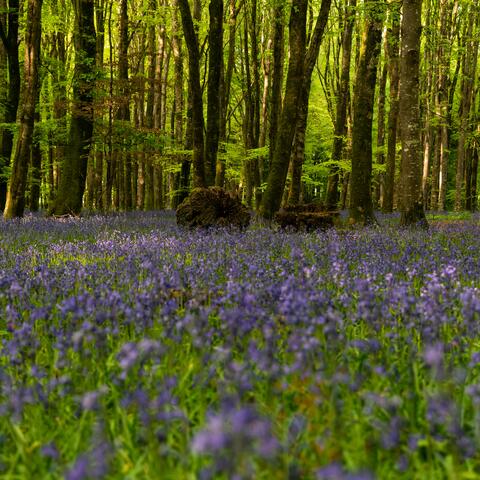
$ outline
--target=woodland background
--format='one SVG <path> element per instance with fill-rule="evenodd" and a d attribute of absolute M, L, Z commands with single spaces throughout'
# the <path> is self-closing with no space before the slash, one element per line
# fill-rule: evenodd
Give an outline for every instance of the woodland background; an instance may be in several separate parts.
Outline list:
<path fill-rule="evenodd" d="M 228 189 L 268 219 L 284 204 L 323 202 L 330 209 L 349 208 L 352 222 L 374 223 L 374 209 L 401 210 L 404 224 L 424 218 L 424 210 L 476 210 L 478 198 L 479 116 L 479 78 L 480 6 L 473 0 L 423 0 L 391 0 L 312 0 L 209 0 L 115 0 L 0 0 L 0 197 L 0 206 L 6 218 L 22 216 L 26 208 L 32 211 L 43 209 L 55 215 L 78 214 L 83 208 L 99 211 L 151 210 L 177 207 L 193 187 L 216 185 Z"/>

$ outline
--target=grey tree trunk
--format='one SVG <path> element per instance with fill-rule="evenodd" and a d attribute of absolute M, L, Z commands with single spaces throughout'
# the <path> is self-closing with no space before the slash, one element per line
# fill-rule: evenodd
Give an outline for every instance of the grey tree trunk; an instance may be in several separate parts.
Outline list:
<path fill-rule="evenodd" d="M 298 104 L 303 86 L 304 60 L 306 45 L 306 26 L 307 0 L 293 0 L 289 25 L 290 39 L 290 57 L 285 90 L 284 104 L 276 137 L 272 162 L 267 181 L 267 185 L 261 208 L 262 217 L 271 220 L 280 207 L 288 169 L 294 134 L 292 126 L 296 124 L 298 109 Z"/>
<path fill-rule="evenodd" d="M 192 129 L 193 151 L 193 187 L 206 187 L 204 151 L 204 126 L 203 109 L 202 92 L 200 80 L 200 55 L 197 36 L 194 26 L 191 12 L 188 0 L 178 0 L 178 4 L 181 16 L 186 45 L 188 50 L 189 64 L 189 86 L 191 95 L 192 107 Z"/>
<path fill-rule="evenodd" d="M 402 147 L 401 170 L 402 174 L 401 183 L 401 212 L 400 225 L 405 226 L 418 225 L 426 227 L 428 226 L 424 211 L 422 185 L 422 169 L 423 165 L 419 103 L 419 84 L 420 46 L 422 29 L 421 22 L 422 0 L 404 0 L 401 27 L 400 89 L 399 93 L 400 101 L 400 130 Z"/>
<path fill-rule="evenodd" d="M 94 0 L 72 0 L 75 14 L 75 33 L 74 37 L 75 53 L 75 62 L 72 115 L 70 124 L 68 144 L 65 149 L 65 156 L 57 195 L 50 210 L 50 214 L 57 215 L 73 214 L 77 215 L 81 212 L 83 196 L 85 188 L 88 159 L 92 142 L 94 114 L 93 109 L 93 97 L 96 74 L 95 70 L 96 54 L 96 33 L 94 23 Z"/>
<path fill-rule="evenodd" d="M 215 181 L 217 156 L 219 141 L 220 119 L 220 83 L 223 66 L 223 0 L 211 0 L 209 7 L 210 18 L 209 35 L 209 53 L 207 103 L 207 123 L 205 143 L 205 153 L 206 181 L 207 185 L 214 185 Z"/>
<path fill-rule="evenodd" d="M 355 14 L 356 0 L 350 0 L 345 10 L 344 28 L 342 35 L 342 59 L 339 89 L 337 94 L 335 123 L 334 132 L 333 149 L 331 158 L 333 162 L 339 162 L 342 158 L 345 145 L 347 130 L 347 115 L 348 105 L 350 101 L 350 76 L 351 56 L 353 32 L 355 21 Z M 327 208 L 332 210 L 336 209 L 339 201 L 339 186 L 340 170 L 338 165 L 333 165 L 330 170 L 327 187 L 326 200 L 326 204 Z"/>
<path fill-rule="evenodd" d="M 471 131 L 471 110 L 473 102 L 473 94 L 477 67 L 478 51 L 478 39 L 473 37 L 474 26 L 478 15 L 479 7 L 472 4 L 468 21 L 468 26 L 466 34 L 466 42 L 464 54 L 462 60 L 462 70 L 461 95 L 459 135 L 457 154 L 457 162 L 455 182 L 455 211 L 462 211 L 465 207 L 465 187 L 467 156 L 467 138 Z"/>
<path fill-rule="evenodd" d="M 5 114 L 4 119 L 5 123 L 14 125 L 16 121 L 20 95 L 21 83 L 19 56 L 19 44 L 18 40 L 19 32 L 19 0 L 9 0 L 8 5 L 8 12 L 6 16 L 7 29 L 2 20 L 0 23 L 0 36 L 7 55 L 8 71 L 8 79 L 9 77 L 7 100 L 5 107 Z M 8 128 L 3 128 L 1 132 L 0 155 L 0 174 L 4 173 L 3 169 L 10 164 L 10 160 L 13 148 L 14 134 L 12 129 Z M 0 208 L 3 212 L 5 206 L 7 191 L 7 179 L 2 175 L 0 175 Z"/>
<path fill-rule="evenodd" d="M 350 210 L 349 214 L 351 223 L 363 225 L 377 223 L 374 214 L 371 188 L 372 166 L 372 127 L 378 62 L 381 46 L 384 11 L 385 4 L 383 0 L 369 0 L 365 3 L 366 9 L 366 17 L 359 58 L 354 93 L 352 140 L 352 168 L 350 180 Z"/>
<path fill-rule="evenodd" d="M 29 0 L 27 8 L 27 18 L 25 38 L 24 82 L 23 101 L 20 124 L 15 153 L 12 164 L 12 172 L 6 200 L 4 215 L 6 219 L 23 216 L 25 205 L 25 194 L 32 142 L 39 85 L 40 44 L 41 40 L 41 18 L 42 0 Z"/>
<path fill-rule="evenodd" d="M 295 134 L 292 151 L 291 160 L 291 166 L 292 176 L 288 199 L 288 203 L 293 205 L 298 204 L 300 199 L 302 170 L 305 154 L 305 141 L 308 117 L 308 109 L 310 93 L 312 75 L 318 56 L 328 18 L 330 12 L 331 0 L 322 0 L 321 6 L 305 59 L 304 74 L 302 89 L 299 102 L 297 121 L 295 127 Z"/>
<path fill-rule="evenodd" d="M 397 153 L 397 138 L 399 107 L 399 100 L 398 96 L 399 88 L 399 48 L 400 26 L 400 5 L 392 7 L 391 14 L 392 15 L 391 28 L 387 33 L 387 45 L 388 65 L 390 85 L 390 104 L 387 123 L 388 137 L 387 142 L 386 171 L 384 181 L 384 196 L 382 206 L 383 211 L 392 213 L 394 204 L 396 163 Z"/>

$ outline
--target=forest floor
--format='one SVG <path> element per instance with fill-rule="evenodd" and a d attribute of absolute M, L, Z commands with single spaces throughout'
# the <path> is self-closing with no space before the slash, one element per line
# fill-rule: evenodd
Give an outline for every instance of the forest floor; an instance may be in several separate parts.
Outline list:
<path fill-rule="evenodd" d="M 0 478 L 5 479 L 259 479 L 480 479 L 480 222 L 476 216 L 429 215 L 429 231 L 397 230 L 395 216 L 380 216 L 383 228 L 311 233 L 278 232 L 254 226 L 242 232 L 224 230 L 190 232 L 177 227 L 172 212 L 87 217 L 55 220 L 30 216 L 18 221 L 0 222 Z"/>

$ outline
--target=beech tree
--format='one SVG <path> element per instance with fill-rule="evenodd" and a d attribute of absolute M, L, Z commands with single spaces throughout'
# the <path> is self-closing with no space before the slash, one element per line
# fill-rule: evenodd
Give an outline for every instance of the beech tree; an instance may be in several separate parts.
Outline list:
<path fill-rule="evenodd" d="M 397 132 L 399 109 L 399 100 L 398 96 L 399 88 L 399 74 L 400 20 L 400 4 L 393 3 L 390 7 L 390 11 L 391 25 L 387 32 L 386 43 L 388 69 L 388 73 L 390 81 L 390 104 L 387 123 L 387 132 L 388 136 L 387 141 L 386 168 L 384 183 L 384 192 L 382 205 L 382 209 L 386 212 L 392 212 L 394 204 L 394 192 L 397 149 Z"/>
<path fill-rule="evenodd" d="M 353 107 L 352 150 L 352 164 L 350 197 L 350 222 L 365 225 L 377 222 L 374 215 L 371 187 L 372 165 L 372 134 L 373 114 L 378 63 L 381 46 L 384 13 L 385 5 L 383 0 L 366 0 L 365 5 L 365 24 L 360 48 L 354 92 Z"/>
<path fill-rule="evenodd" d="M 88 159 L 92 142 L 94 112 L 93 108 L 93 100 L 96 75 L 95 71 L 96 59 L 96 34 L 94 22 L 94 0 L 72 0 L 75 16 L 74 44 L 75 48 L 75 64 L 73 94 L 73 109 L 69 127 L 68 142 L 65 149 L 65 157 L 62 167 L 59 187 L 57 195 L 49 212 L 56 215 L 77 214 L 81 213 L 83 196 L 85 189 Z"/>
<path fill-rule="evenodd" d="M 401 213 L 400 224 L 406 226 L 417 224 L 427 225 L 424 209 L 422 189 L 422 147 L 420 131 L 419 92 L 420 45 L 422 28 L 421 23 L 422 0 L 403 0 L 401 30 L 400 88 L 399 92 L 400 102 L 400 128 L 402 148 Z"/>
<path fill-rule="evenodd" d="M 400 135 L 400 102 L 411 113 L 399 91 L 401 48 L 400 24 L 401 0 L 350 0 L 332 4 L 333 14 L 329 14 L 331 0 L 307 3 L 301 0 L 290 3 L 261 0 L 191 0 L 50 0 L 43 5 L 42 46 L 42 90 L 37 97 L 35 139 L 30 148 L 30 168 L 19 190 L 30 210 L 46 209 L 57 215 L 77 214 L 82 210 L 115 210 L 176 208 L 194 187 L 216 185 L 224 188 L 270 220 L 282 205 L 325 201 L 328 209 L 345 208 L 350 201 L 350 221 L 362 224 L 375 223 L 374 206 L 387 212 L 404 209 L 405 184 L 411 185 L 413 160 L 400 162 L 400 144 L 408 141 Z M 428 0 L 422 20 L 425 26 L 420 46 L 418 90 L 420 143 L 415 149 L 420 161 L 424 209 L 475 209 L 477 204 L 479 91 L 478 56 L 480 33 L 480 9 L 473 0 Z M 28 1 L 0 0 L 0 204 L 5 205 L 6 179 L 15 186 L 13 144 L 24 122 L 17 113 L 20 86 L 29 82 L 19 66 L 19 22 L 25 33 Z"/>
<path fill-rule="evenodd" d="M 274 150 L 261 210 L 262 215 L 267 219 L 272 219 L 275 213 L 279 209 L 281 202 L 286 180 L 294 135 L 294 130 L 291 126 L 296 124 L 298 112 L 298 105 L 303 84 L 304 66 L 304 58 L 306 46 L 306 32 L 307 0 L 293 0 L 290 17 L 289 30 L 290 57 L 285 90 L 284 103 L 279 122 L 279 126 L 275 141 Z"/>
<path fill-rule="evenodd" d="M 27 7 L 27 18 L 25 38 L 24 76 L 23 99 L 19 130 L 15 152 L 12 164 L 12 172 L 5 206 L 4 217 L 8 219 L 23 216 L 25 205 L 25 197 L 27 178 L 32 142 L 39 84 L 39 73 L 41 30 L 41 22 L 42 0 L 29 0 Z"/>
<path fill-rule="evenodd" d="M 307 125 L 309 101 L 313 71 L 318 58 L 320 48 L 330 12 L 331 0 L 322 0 L 321 6 L 305 57 L 303 80 L 299 101 L 297 118 L 295 126 L 295 133 L 291 157 L 291 169 L 292 175 L 288 199 L 288 204 L 297 204 L 300 200 L 302 168 L 304 162 L 305 150 L 305 138 Z"/>
<path fill-rule="evenodd" d="M 340 171 L 338 164 L 342 158 L 347 132 L 347 116 L 348 104 L 350 100 L 350 80 L 351 58 L 353 32 L 355 21 L 355 16 L 356 0 L 350 0 L 345 8 L 344 15 L 344 21 L 342 35 L 342 57 L 340 82 L 336 102 L 336 109 L 333 145 L 331 160 L 336 163 L 330 169 L 330 174 L 328 178 L 326 197 L 326 205 L 328 209 L 332 210 L 336 209 L 339 199 L 339 183 Z"/>
<path fill-rule="evenodd" d="M 7 95 L 4 112 L 4 122 L 10 126 L 1 129 L 0 148 L 0 208 L 3 212 L 5 206 L 7 191 L 7 179 L 5 175 L 5 167 L 9 165 L 13 147 L 14 136 L 13 127 L 16 121 L 21 89 L 21 78 L 19 58 L 19 0 L 8 0 L 8 4 L 1 5 L 6 9 L 8 13 L 0 17 L 0 37 L 6 54 L 8 78 L 7 85 Z"/>

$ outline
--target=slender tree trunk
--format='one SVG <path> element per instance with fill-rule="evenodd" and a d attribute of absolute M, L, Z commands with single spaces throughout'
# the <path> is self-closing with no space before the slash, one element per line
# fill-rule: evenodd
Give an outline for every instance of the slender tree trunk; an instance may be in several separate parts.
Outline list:
<path fill-rule="evenodd" d="M 477 209 L 478 200 L 477 199 L 477 185 L 478 179 L 479 157 L 479 151 L 480 149 L 478 145 L 472 149 L 472 162 L 471 185 L 470 211 L 475 212 Z"/>
<path fill-rule="evenodd" d="M 468 148 L 467 141 L 468 136 L 471 132 L 471 111 L 473 100 L 474 83 L 477 69 L 478 50 L 479 40 L 473 37 L 474 26 L 478 15 L 479 7 L 472 4 L 468 21 L 465 50 L 462 61 L 462 74 L 461 93 L 459 134 L 457 154 L 457 164 L 455 182 L 455 210 L 460 211 L 465 208 L 465 186 L 467 155 Z"/>
<path fill-rule="evenodd" d="M 339 89 L 337 95 L 333 147 L 331 160 L 335 163 L 330 169 L 327 187 L 326 201 L 326 205 L 328 209 L 332 210 L 336 209 L 339 201 L 339 184 L 340 170 L 338 164 L 342 159 L 347 131 L 347 111 L 350 100 L 350 72 L 353 31 L 355 20 L 355 16 L 356 0 L 351 0 L 346 8 L 345 13 L 344 28 L 342 36 L 342 60 Z"/>
<path fill-rule="evenodd" d="M 97 31 L 96 44 L 96 66 L 98 72 L 103 72 L 105 37 L 105 12 L 106 0 L 96 0 L 95 9 Z M 95 208 L 100 211 L 104 209 L 103 178 L 104 154 L 104 146 L 95 148 L 95 166 L 93 187 L 94 191 L 94 198 Z"/>
<path fill-rule="evenodd" d="M 19 32 L 19 0 L 9 0 L 8 5 L 8 15 L 7 13 L 8 30 L 4 27 L 4 23 L 0 21 L 0 35 L 7 55 L 8 67 L 8 90 L 7 101 L 5 107 L 5 123 L 13 126 L 16 122 L 20 95 L 20 89 L 21 82 L 19 56 L 19 44 L 18 40 Z M 0 209 L 4 211 L 7 193 L 7 180 L 4 174 L 4 170 L 10 163 L 13 148 L 14 134 L 12 128 L 2 128 L 1 133 L 0 156 Z"/>
<path fill-rule="evenodd" d="M 128 52 L 129 46 L 129 33 L 128 24 L 129 20 L 128 13 L 128 4 L 127 0 L 121 0 L 120 7 L 119 44 L 118 71 L 119 96 L 120 102 L 117 114 L 117 120 L 123 123 L 127 126 L 130 121 L 130 100 Z M 132 159 L 127 140 L 123 140 L 123 150 L 119 156 L 119 161 L 118 168 L 120 173 L 118 186 L 119 190 L 123 192 L 122 196 L 122 207 L 126 210 L 131 210 L 133 206 L 132 187 Z"/>
<path fill-rule="evenodd" d="M 273 52 L 272 93 L 271 91 L 270 125 L 269 139 L 270 145 L 270 169 L 272 162 L 276 141 L 279 120 L 282 107 L 282 90 L 283 82 L 284 60 L 285 55 L 284 50 L 285 37 L 284 30 L 284 20 L 285 16 L 283 3 L 281 1 L 274 9 L 273 13 L 274 21 Z"/>
<path fill-rule="evenodd" d="M 399 48 L 400 26 L 400 14 L 399 7 L 394 4 L 391 11 L 392 19 L 392 24 L 387 33 L 387 45 L 388 65 L 390 84 L 390 104 L 387 123 L 388 135 L 387 145 L 386 168 L 384 183 L 384 196 L 382 206 L 383 211 L 388 212 L 392 212 L 394 203 L 396 162 L 397 154 L 397 133 L 399 109 L 399 100 L 398 96 L 399 90 Z"/>
<path fill-rule="evenodd" d="M 188 0 L 178 0 L 178 4 L 181 16 L 185 39 L 188 51 L 189 61 L 189 81 L 192 98 L 192 126 L 193 148 L 193 187 L 206 187 L 205 172 L 204 149 L 204 137 L 203 132 L 204 126 L 202 93 L 200 79 L 200 55 L 197 36 L 195 30 Z"/>
<path fill-rule="evenodd" d="M 376 223 L 373 207 L 371 187 L 372 167 L 372 131 L 373 115 L 378 62 L 381 46 L 383 17 L 385 4 L 382 0 L 368 0 L 366 4 L 366 19 L 358 63 L 356 81 L 354 93 L 354 111 L 352 135 L 352 169 L 350 181 L 350 222 L 364 225 Z"/>
<path fill-rule="evenodd" d="M 385 153 L 384 149 L 385 143 L 385 110 L 386 92 L 387 70 L 387 65 L 385 64 L 382 69 L 382 74 L 380 78 L 378 95 L 377 134 L 377 165 L 385 165 Z M 379 172 L 377 179 L 375 191 L 375 203 L 377 207 L 383 204 L 384 188 L 384 174 Z"/>
<path fill-rule="evenodd" d="M 228 34 L 228 53 L 226 69 L 222 78 L 223 86 L 222 84 L 221 113 L 221 117 L 219 130 L 220 142 L 227 142 L 227 124 L 228 110 L 230 99 L 231 86 L 235 62 L 236 33 L 237 27 L 237 17 L 241 7 L 236 8 L 236 0 L 229 0 L 229 17 L 228 21 L 229 25 Z M 225 167 L 226 169 L 225 159 L 217 156 L 216 176 L 215 181 L 216 186 L 225 187 Z M 224 145 L 221 152 L 224 153 Z"/>
<path fill-rule="evenodd" d="M 25 205 L 25 193 L 32 142 L 35 118 L 35 111 L 38 99 L 41 31 L 41 18 L 42 0 L 28 0 L 25 39 L 24 86 L 22 111 L 20 119 L 20 124 L 15 153 L 12 164 L 12 173 L 8 190 L 4 215 L 6 219 L 23 216 Z"/>
<path fill-rule="evenodd" d="M 422 185 L 422 151 L 419 100 L 419 78 L 420 56 L 420 45 L 422 29 L 421 22 L 422 0 L 404 0 L 403 7 L 401 29 L 402 42 L 401 47 L 400 74 L 400 129 L 402 145 L 401 212 L 400 224 L 404 226 L 417 225 L 428 226 L 424 211 Z"/>
<path fill-rule="evenodd" d="M 34 137 L 32 142 L 30 159 L 31 163 L 30 176 L 30 190 L 29 207 L 32 212 L 37 212 L 40 207 L 40 198 L 42 178 L 42 151 L 40 147 L 40 139 Z M 40 119 L 38 96 L 39 93 L 37 89 L 37 103 L 35 115 L 35 122 L 39 123 Z"/>
<path fill-rule="evenodd" d="M 438 57 L 439 69 L 439 75 L 436 99 L 440 122 L 437 128 L 437 141 L 438 147 L 436 150 L 438 158 L 438 177 L 434 177 L 435 186 L 432 190 L 432 208 L 439 210 L 445 210 L 445 205 L 447 178 L 449 147 L 449 131 L 448 122 L 449 100 L 448 89 L 450 70 L 449 45 L 450 39 L 449 16 L 451 19 L 451 14 L 447 8 L 449 0 L 440 0 L 441 11 L 440 42 Z"/>
<path fill-rule="evenodd" d="M 58 193 L 51 210 L 53 215 L 76 214 L 81 213 L 83 195 L 85 188 L 87 164 L 92 142 L 93 126 L 93 93 L 95 84 L 96 36 L 94 21 L 94 0 L 72 0 L 75 13 L 75 31 L 74 40 L 76 56 L 75 65 L 73 95 L 74 100 L 68 140 Z"/>
<path fill-rule="evenodd" d="M 280 207 L 286 179 L 292 147 L 294 131 L 291 126 L 296 124 L 298 111 L 298 105 L 303 87 L 304 67 L 304 58 L 306 47 L 306 26 L 307 0 L 293 0 L 289 25 L 290 39 L 290 57 L 286 85 L 284 104 L 280 120 L 271 167 L 269 173 L 261 211 L 262 215 L 267 219 L 272 219 L 275 213 Z"/>
<path fill-rule="evenodd" d="M 330 10 L 331 0 L 322 0 L 322 2 L 305 60 L 304 75 L 301 94 L 299 100 L 298 112 L 292 151 L 291 162 L 291 167 L 292 175 L 288 200 L 288 204 L 298 204 L 300 199 L 302 171 L 305 154 L 305 140 L 308 117 L 308 109 L 310 93 L 312 75 L 318 56 Z"/>
<path fill-rule="evenodd" d="M 106 197 L 105 205 L 107 210 L 114 208 L 115 200 L 114 190 L 115 178 L 116 180 L 117 163 L 113 151 L 113 103 L 114 89 L 113 66 L 113 52 L 114 48 L 113 43 L 112 26 L 113 0 L 110 0 L 108 12 L 108 34 L 109 56 L 109 96 L 108 119 L 107 144 L 106 189 L 105 199 Z"/>
<path fill-rule="evenodd" d="M 151 24 L 148 29 L 147 40 L 147 49 L 148 67 L 147 71 L 148 83 L 148 87 L 145 118 L 144 119 L 144 126 L 151 131 L 155 126 L 155 117 L 157 100 L 156 85 L 156 78 L 157 62 L 159 59 L 156 54 L 157 41 L 155 25 Z M 143 146 L 146 151 L 142 152 L 143 160 L 144 191 L 142 203 L 142 208 L 146 210 L 153 210 L 154 206 L 154 152 L 147 146 Z M 153 16 L 157 7 L 157 0 L 150 0 L 149 10 Z"/>
<path fill-rule="evenodd" d="M 175 8 L 172 20 L 173 35 L 172 42 L 174 62 L 174 76 L 175 80 L 174 85 L 174 140 L 176 148 L 181 149 L 184 142 L 184 108 L 185 104 L 184 97 L 184 63 L 182 35 L 181 28 L 178 18 L 178 1 L 174 0 L 173 4 Z M 190 171 L 191 161 L 187 155 L 180 155 L 179 160 L 181 165 L 180 170 L 175 176 L 174 188 L 177 192 L 173 199 L 173 207 L 176 208 L 188 195 L 190 184 Z"/>

